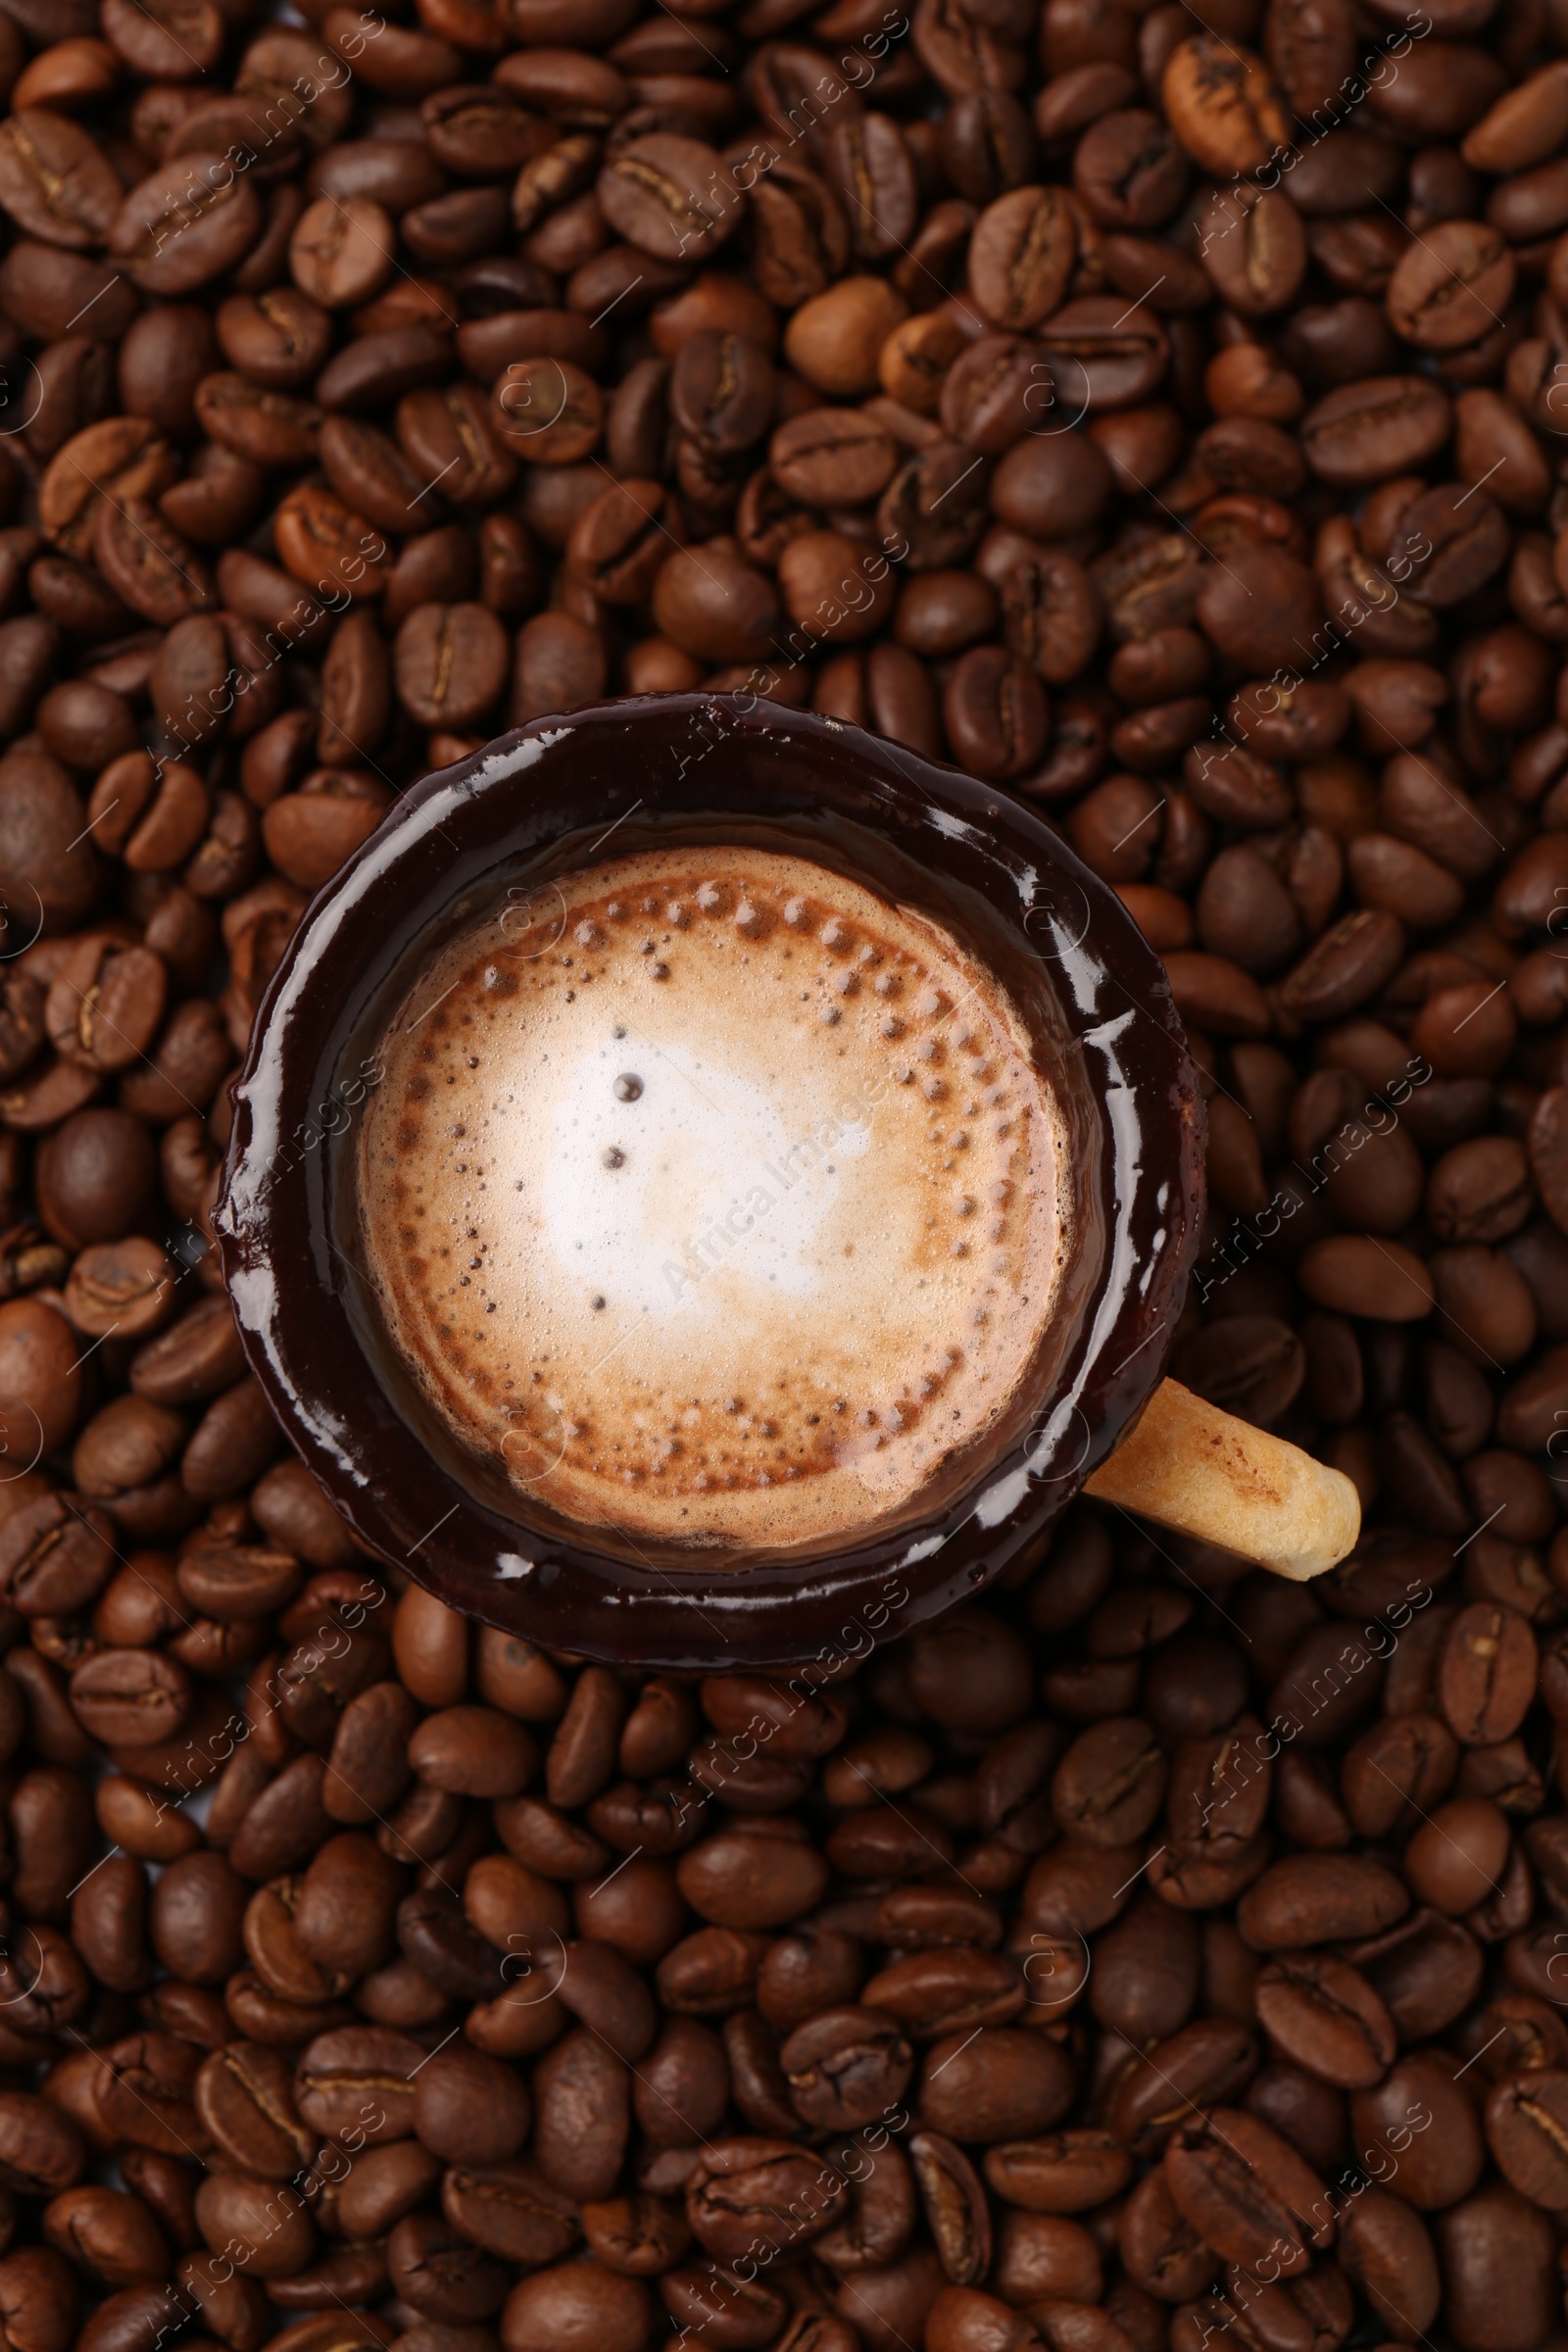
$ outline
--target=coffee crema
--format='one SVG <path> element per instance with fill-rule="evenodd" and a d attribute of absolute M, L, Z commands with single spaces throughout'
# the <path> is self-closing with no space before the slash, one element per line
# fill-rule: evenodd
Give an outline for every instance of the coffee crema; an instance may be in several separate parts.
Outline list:
<path fill-rule="evenodd" d="M 1072 1189 L 1065 1119 L 1017 1008 L 992 970 L 935 919 L 806 857 L 741 846 L 650 850 L 573 870 L 460 934 L 429 963 L 387 1028 L 383 1076 L 359 1138 L 357 1179 L 362 1249 L 393 1348 L 456 1438 L 554 1514 L 629 1540 L 745 1554 L 850 1544 L 955 1492 L 1017 1400 L 1052 1321 L 1071 1245 Z"/>

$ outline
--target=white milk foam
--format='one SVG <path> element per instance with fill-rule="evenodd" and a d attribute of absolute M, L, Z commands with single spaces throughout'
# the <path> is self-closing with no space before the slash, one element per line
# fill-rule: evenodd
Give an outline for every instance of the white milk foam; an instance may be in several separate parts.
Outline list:
<path fill-rule="evenodd" d="M 934 921 L 808 859 L 740 847 L 640 853 L 561 877 L 523 910 L 467 930 L 432 961 L 392 1023 L 359 1155 L 364 1249 L 393 1342 L 458 1438 L 504 1468 L 519 1490 L 585 1527 L 733 1553 L 852 1542 L 943 1486 L 1014 1396 L 1050 1323 L 1065 1259 L 1070 1194 L 1062 1118 L 1016 1009 L 988 968 Z"/>

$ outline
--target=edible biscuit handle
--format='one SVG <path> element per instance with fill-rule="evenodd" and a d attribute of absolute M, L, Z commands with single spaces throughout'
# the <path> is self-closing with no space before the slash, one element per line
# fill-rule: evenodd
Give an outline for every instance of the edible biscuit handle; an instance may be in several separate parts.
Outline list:
<path fill-rule="evenodd" d="M 1359 1497 L 1350 1480 L 1293 1446 L 1216 1408 L 1169 1378 L 1152 1396 L 1138 1424 L 1085 1483 L 1087 1493 L 1183 1534 L 1227 1549 L 1294 1581 L 1306 1581 L 1334 1567 L 1353 1549 L 1360 1526 Z"/>

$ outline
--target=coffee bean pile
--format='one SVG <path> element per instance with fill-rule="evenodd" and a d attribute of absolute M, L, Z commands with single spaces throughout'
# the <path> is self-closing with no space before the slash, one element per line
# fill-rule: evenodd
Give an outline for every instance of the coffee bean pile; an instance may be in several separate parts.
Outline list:
<path fill-rule="evenodd" d="M 1308 2352 L 1560 2348 L 1568 2138 L 1568 17 L 1560 0 L 395 0 L 266 24 L 247 0 L 0 0 L 0 2352 Z M 356 1551 L 247 1379 L 208 1238 L 235 1065 L 303 906 L 414 780 L 511 724 L 614 694 L 708 685 L 833 713 L 1028 798 L 1111 885 L 1166 961 L 1208 1093 L 1211 1221 L 1173 1360 L 1191 1387 L 1338 1462 L 1362 1492 L 1370 1532 L 1347 1568 L 1300 1589 L 1082 1503 L 1008 1590 L 876 1650 L 861 1628 L 803 1678 L 638 1679 L 473 1628 Z"/>

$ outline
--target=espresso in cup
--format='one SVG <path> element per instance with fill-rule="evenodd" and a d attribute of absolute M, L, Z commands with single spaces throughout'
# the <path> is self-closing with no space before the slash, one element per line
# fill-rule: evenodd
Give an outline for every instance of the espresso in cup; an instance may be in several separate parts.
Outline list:
<path fill-rule="evenodd" d="M 535 723 L 414 786 L 304 916 L 255 1025 L 215 1229 L 248 1359 L 298 1448 L 366 1546 L 454 1604 L 549 1649 L 679 1670 L 780 1665 L 893 1639 L 1029 1564 L 1083 1485 L 1115 1476 L 1119 1505 L 1203 1528 L 1229 1500 L 1285 1495 L 1302 1458 L 1259 1464 L 1254 1441 L 1156 1397 L 1201 1225 L 1202 1103 L 1163 972 L 1116 898 L 1023 803 L 832 719 L 701 694 L 616 703 Z M 1306 1573 L 1323 1559 L 1239 1519 L 1225 1539 Z M 1200 1511 L 1188 1513 L 1189 1465 L 1208 1482 Z"/>
<path fill-rule="evenodd" d="M 986 959 L 926 908 L 897 902 L 856 875 L 788 850 L 714 843 L 611 856 L 514 895 L 451 939 L 418 971 L 381 1039 L 382 1079 L 362 1126 L 356 1166 L 364 1260 L 395 1353 L 457 1446 L 509 1480 L 520 1501 L 635 1544 L 700 1547 L 720 1562 L 857 1540 L 951 1494 L 1015 1405 L 1050 1334 L 1075 1234 L 1069 1122 L 1022 1008 Z"/>

